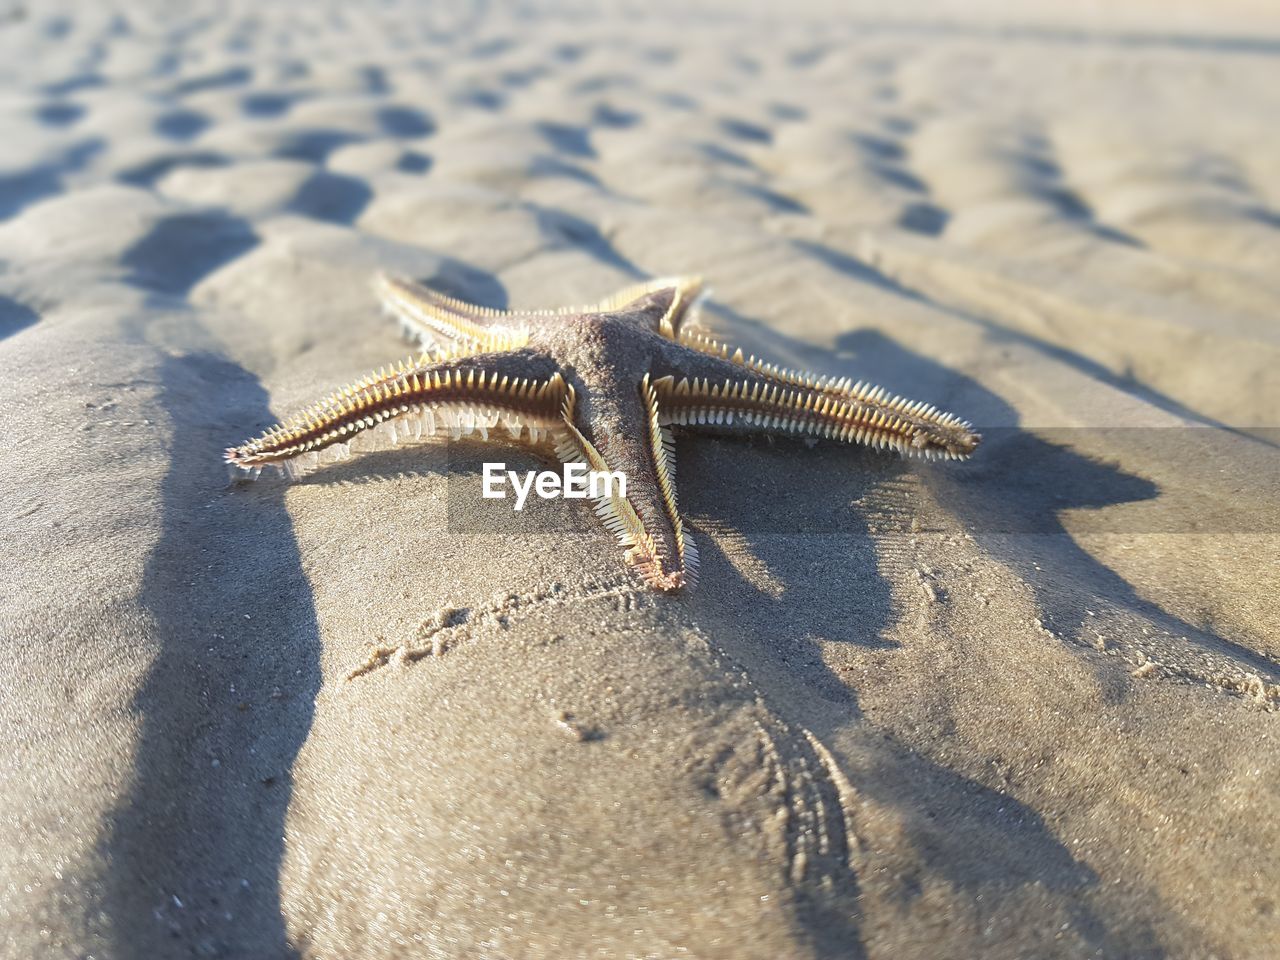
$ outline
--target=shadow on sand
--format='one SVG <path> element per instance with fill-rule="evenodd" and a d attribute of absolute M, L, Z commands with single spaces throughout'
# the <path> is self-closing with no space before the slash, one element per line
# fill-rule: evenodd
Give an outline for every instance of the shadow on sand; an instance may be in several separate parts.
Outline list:
<path fill-rule="evenodd" d="M 293 762 L 307 735 L 320 682 L 318 633 L 310 585 L 303 571 L 280 486 L 228 496 L 218 464 L 228 425 L 261 419 L 267 408 L 267 394 L 244 369 L 209 354 L 172 357 L 161 369 L 163 403 L 173 419 L 169 471 L 162 486 L 163 531 L 147 565 L 141 601 L 153 618 L 160 644 L 148 676 L 133 702 L 141 721 L 132 789 L 112 820 L 103 847 L 112 869 L 103 910 L 111 919 L 110 935 L 121 955 L 164 956 L 181 946 L 209 956 L 292 957 L 280 910 L 279 878 Z"/>
<path fill-rule="evenodd" d="M 1098 887 L 1098 875 L 1074 857 L 1036 810 L 931 759 L 886 732 L 864 725 L 856 688 L 822 661 L 820 640 L 884 649 L 894 645 L 884 638 L 898 616 L 866 519 L 848 504 L 868 497 L 903 471 L 880 454 L 859 449 L 827 448 L 813 452 L 790 440 L 735 450 L 743 441 L 684 437 L 678 441 L 683 504 L 695 528 L 703 561 L 703 586 L 687 599 L 688 608 L 716 647 L 747 672 L 772 706 L 789 721 L 802 724 L 828 745 L 852 728 L 863 757 L 856 764 L 842 763 L 855 792 L 897 812 L 909 845 L 927 868 L 970 894 L 978 911 L 1016 911 L 1036 891 L 1051 890 L 1071 904 L 1071 925 L 1088 944 L 1105 952 L 1114 946 L 1101 918 L 1088 905 L 1088 893 Z M 858 920 L 845 917 L 842 926 L 808 908 L 801 890 L 796 907 L 824 957 L 864 956 Z M 806 470 L 821 470 L 825 483 L 821 498 L 790 497 L 787 492 L 811 486 L 797 476 Z M 742 571 L 724 555 L 721 543 L 743 544 L 759 569 Z M 917 881 L 906 875 L 898 880 L 900 897 L 908 904 L 922 893 Z M 725 463 L 750 470 L 750 483 L 727 482 Z M 769 503 L 770 516 L 759 524 L 760 500 Z M 857 885 L 854 860 L 843 883 Z"/>
<path fill-rule="evenodd" d="M 861 719 L 857 691 L 822 662 L 819 639 L 879 648 L 896 615 L 866 515 L 851 503 L 901 500 L 906 490 L 891 488 L 909 472 L 917 475 L 960 529 L 971 533 L 983 549 L 1016 571 L 1033 590 L 1047 626 L 1065 640 L 1075 637 L 1093 604 L 1102 598 L 1276 683 L 1277 664 L 1219 634 L 1194 626 L 1140 596 L 1128 581 L 1084 550 L 1060 519 L 1062 511 L 1154 500 L 1163 495 L 1159 484 L 1017 428 L 1017 411 L 982 386 L 870 330 L 849 332 L 837 341 L 836 356 L 734 315 L 764 341 L 815 370 L 875 380 L 923 399 L 949 398 L 979 425 L 998 424 L 975 461 L 960 468 L 909 463 L 868 451 L 826 445 L 812 452 L 793 441 L 764 442 L 685 436 L 677 442 L 683 507 L 700 535 L 704 585 L 687 603 L 724 653 L 740 664 L 788 718 L 806 725 L 821 739 Z M 921 860 L 988 911 L 1015 909 L 1038 889 L 1059 892 L 1077 936 L 1097 951 L 1133 950 L 1131 921 L 1121 943 L 1089 904 L 1100 878 L 1063 844 L 1037 810 L 930 759 L 891 735 L 865 727 L 854 735 L 864 756 L 848 771 L 855 790 L 897 811 Z M 823 497 L 797 497 L 805 469 L 822 471 Z M 719 545 L 738 541 L 753 561 L 730 560 Z M 1149 937 L 1151 957 L 1162 951 Z"/>
<path fill-rule="evenodd" d="M 270 420 L 267 394 L 251 373 L 211 351 L 172 354 L 159 365 L 160 398 L 172 431 L 160 503 L 161 532 L 147 562 L 140 601 L 153 620 L 158 645 L 148 674 L 132 703 L 140 722 L 131 789 L 110 820 L 101 844 L 110 868 L 100 913 L 119 956 L 294 956 L 280 910 L 280 875 L 294 761 L 309 732 L 320 682 L 318 629 L 312 596 L 279 485 L 229 489 L 220 462 L 223 449 L 239 438 L 244 424 Z M 154 302 L 169 309 L 205 276 L 258 242 L 246 222 L 214 211 L 164 218 L 125 255 L 131 282 L 152 292 Z M 195 342 L 209 339 L 197 328 Z"/>
<path fill-rule="evenodd" d="M 174 419 L 174 444 L 163 492 L 164 531 L 148 565 L 143 599 L 164 639 L 136 703 L 143 724 L 131 801 L 118 812 L 105 845 L 115 867 L 107 909 L 123 951 L 173 935 L 231 955 L 290 955 L 280 908 L 279 879 L 292 764 L 307 734 L 320 681 L 318 631 L 311 593 L 283 502 L 284 485 L 267 483 L 227 498 L 209 470 L 226 442 L 240 439 L 245 427 L 272 421 L 263 390 L 243 369 L 208 354 L 174 357 L 163 367 L 164 400 Z M 822 663 L 820 639 L 884 648 L 896 612 L 865 517 L 850 507 L 908 469 L 865 450 L 831 447 L 801 457 L 799 444 L 682 439 L 680 443 L 682 502 L 695 527 L 715 528 L 716 537 L 702 535 L 705 587 L 685 602 L 723 654 L 747 670 L 766 696 L 823 740 L 852 722 L 866 751 L 852 776 L 856 790 L 897 811 L 920 860 L 993 914 L 1019 907 L 1034 888 L 1060 893 L 1077 935 L 1099 952 L 1114 953 L 1113 937 L 1088 903 L 1099 877 L 1070 853 L 1035 809 L 952 770 L 863 722 L 856 690 Z M 1221 653 L 1246 655 L 1223 638 L 1196 631 L 1140 599 L 1123 579 L 1081 550 L 1055 518 L 1067 506 L 1100 506 L 1152 498 L 1156 485 L 1066 450 L 1024 450 L 1026 443 L 1054 446 L 1012 431 L 983 454 L 1018 472 L 1016 483 L 1001 483 L 1002 470 L 976 474 L 977 482 L 954 479 L 946 471 L 920 470 L 925 483 L 984 547 L 1024 574 L 1055 630 L 1078 624 L 1087 594 L 1101 583 L 1115 601 L 1169 622 Z M 915 385 L 923 395 L 958 396 L 979 421 L 1016 426 L 1017 415 L 994 394 L 872 332 L 846 334 L 838 347 L 891 386 Z M 636 276 L 641 272 L 589 224 L 548 210 L 540 222 L 550 239 L 582 247 L 601 262 Z M 820 903 L 796 908 L 826 956 L 864 956 L 858 917 L 846 917 L 825 935 Z M 505 306 L 505 294 L 495 277 L 461 268 L 423 280 L 485 306 Z M 127 257 L 138 282 L 153 277 L 172 239 L 191 236 L 194 223 L 170 222 Z M 1025 538 L 1035 549 L 983 535 L 985 516 L 994 507 L 1048 535 Z M 250 242 L 237 223 L 227 222 L 201 262 L 242 253 Z M 826 372 L 833 371 L 831 354 L 773 333 L 762 338 Z M 830 484 L 822 498 L 795 497 L 789 477 L 820 468 Z M 740 570 L 716 544 L 737 537 L 760 567 Z M 204 273 L 200 269 L 157 283 L 165 292 L 183 293 Z M 730 458 L 749 471 L 750 485 L 727 481 L 724 466 Z M 361 461 L 361 471 L 396 462 L 392 453 Z M 329 480 L 352 479 L 356 466 L 325 471 Z M 908 902 L 922 891 L 904 877 L 903 896 Z M 1065 580 L 1084 590 L 1061 590 Z"/>
<path fill-rule="evenodd" d="M 29 307 L 8 297 L 0 295 L 0 339 L 6 338 L 38 322 L 39 318 L 38 314 Z"/>

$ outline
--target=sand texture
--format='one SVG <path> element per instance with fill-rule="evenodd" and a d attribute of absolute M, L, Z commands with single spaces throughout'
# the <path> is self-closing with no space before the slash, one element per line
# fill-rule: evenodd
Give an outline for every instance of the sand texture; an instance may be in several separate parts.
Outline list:
<path fill-rule="evenodd" d="M 491 4 L 0 4 L 0 656 L 0 958 L 893 958 L 1267 958 L 1280 945 L 1280 446 L 1280 22 L 1263 3 L 1098 5 L 1091 21 L 1021 4 L 867 6 L 663 3 L 645 10 Z M 462 441 L 371 452 L 293 483 L 228 484 L 220 453 L 338 385 L 410 352 L 369 292 L 375 269 L 398 271 L 490 307 L 580 304 L 647 277 L 700 272 L 714 289 L 699 322 L 711 334 L 795 367 L 873 381 L 971 418 L 987 439 L 969 464 L 921 464 L 839 445 L 697 436 L 678 439 L 680 503 L 702 551 L 700 588 L 679 597 L 647 592 L 583 504 L 533 501 L 521 514 L 479 499 L 481 462 L 538 467 L 531 453 Z"/>

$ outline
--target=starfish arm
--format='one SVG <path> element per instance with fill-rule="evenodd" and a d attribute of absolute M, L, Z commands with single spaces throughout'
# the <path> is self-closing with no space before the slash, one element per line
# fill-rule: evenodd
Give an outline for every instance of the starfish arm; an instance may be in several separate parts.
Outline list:
<path fill-rule="evenodd" d="M 572 392 L 564 410 L 565 430 L 559 434 L 557 452 L 564 463 L 582 463 L 590 470 L 601 473 L 621 472 L 626 479 L 625 490 L 616 483 L 596 487 L 596 512 L 625 550 L 625 557 L 652 588 L 669 591 L 695 585 L 699 558 L 692 537 L 686 532 L 676 504 L 674 450 L 671 432 L 659 423 L 656 391 L 646 375 L 634 402 L 598 404 L 594 416 L 587 416 L 585 426 L 599 443 L 593 443 L 576 422 L 583 411 L 576 410 Z"/>
<path fill-rule="evenodd" d="M 504 425 L 513 438 L 535 442 L 562 429 L 562 409 L 567 388 L 552 361 L 525 350 L 508 353 L 456 357 L 411 359 L 338 390 L 325 399 L 253 439 L 226 451 L 225 458 L 232 469 L 257 474 L 265 466 L 274 465 L 291 478 L 303 475 L 324 460 L 345 459 L 353 448 L 370 448 L 447 431 L 454 437 L 477 431 L 485 440 L 491 427 Z"/>
<path fill-rule="evenodd" d="M 664 308 L 655 328 L 666 337 L 676 339 L 685 320 L 694 313 L 704 291 L 703 278 L 695 276 L 682 277 L 665 277 L 625 287 L 600 303 L 587 307 L 574 309 L 583 313 L 593 312 L 600 313 L 619 311 L 625 308 L 638 306 L 637 302 L 672 290 L 669 304 L 663 299 Z"/>
<path fill-rule="evenodd" d="M 457 352 L 489 352 L 519 348 L 528 343 L 531 327 L 547 317 L 607 313 L 633 313 L 642 318 L 642 323 L 669 338 L 676 339 L 682 324 L 695 308 L 704 287 L 700 277 L 668 277 L 628 286 L 596 304 L 547 310 L 506 311 L 478 306 L 449 296 L 405 278 L 379 272 L 373 280 L 373 290 L 386 311 L 400 322 L 403 331 L 411 341 L 425 345 L 440 345 Z"/>
<path fill-rule="evenodd" d="M 768 362 L 702 334 L 687 330 L 677 338 L 681 346 L 711 358 L 713 362 L 688 373 L 692 377 L 701 376 L 709 380 L 736 379 L 748 373 L 754 378 L 788 389 L 800 388 L 851 403 L 866 403 L 876 394 L 887 403 L 902 401 L 904 405 L 913 405 L 936 412 L 936 408 L 926 404 L 913 404 L 903 398 L 891 395 L 885 390 L 863 381 L 855 382 L 849 377 L 835 378 L 789 369 L 777 364 Z M 715 359 L 734 365 L 729 368 Z M 981 436 L 975 434 L 974 447 Z M 682 366 L 689 366 L 687 360 Z"/>
<path fill-rule="evenodd" d="M 664 423 L 687 426 L 734 427 L 755 432 L 776 432 L 864 444 L 928 458 L 966 459 L 982 440 L 969 423 L 926 403 L 895 396 L 879 387 L 775 369 L 759 370 L 749 368 L 738 353 L 729 358 L 688 350 L 667 356 L 654 383 Z"/>
<path fill-rule="evenodd" d="M 408 279 L 378 272 L 373 281 L 374 291 L 386 311 L 399 320 L 406 335 L 410 340 L 426 345 L 437 343 L 452 349 L 476 353 L 515 349 L 528 343 L 528 315 L 477 306 L 449 296 Z"/>
<path fill-rule="evenodd" d="M 709 336 L 693 331 L 684 331 L 676 339 L 681 346 L 698 353 L 734 364 L 737 369 L 731 375 L 741 376 L 744 371 L 781 386 L 800 387 L 852 400 L 864 384 L 855 384 L 851 378 L 834 378 L 789 369 L 745 353 L 739 348 L 734 348 Z M 721 377 L 726 368 L 721 365 L 716 365 L 713 373 L 705 374 L 713 379 Z"/>

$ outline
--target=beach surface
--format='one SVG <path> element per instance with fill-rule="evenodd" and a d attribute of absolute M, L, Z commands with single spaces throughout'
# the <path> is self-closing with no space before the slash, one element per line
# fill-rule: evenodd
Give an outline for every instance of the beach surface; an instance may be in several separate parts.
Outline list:
<path fill-rule="evenodd" d="M 0 958 L 434 958 L 1266 958 L 1280 942 L 1280 376 L 1280 17 L 1263 4 L 1117 3 L 1069 13 L 1046 4 L 676 4 L 635 5 L 192 3 L 0 4 L 0 615 Z M 648 592 L 582 503 L 482 501 L 481 463 L 538 468 L 529 451 L 459 440 L 367 453 L 296 482 L 228 483 L 221 453 L 341 385 L 411 352 L 369 289 L 375 270 L 399 272 L 484 306 L 531 308 L 590 302 L 647 277 L 700 273 L 713 290 L 697 322 L 711 335 L 792 367 L 873 382 L 969 418 L 986 438 L 969 463 L 929 464 L 832 444 L 688 435 L 677 438 L 680 504 L 702 552 L 701 584 L 687 595 Z"/>

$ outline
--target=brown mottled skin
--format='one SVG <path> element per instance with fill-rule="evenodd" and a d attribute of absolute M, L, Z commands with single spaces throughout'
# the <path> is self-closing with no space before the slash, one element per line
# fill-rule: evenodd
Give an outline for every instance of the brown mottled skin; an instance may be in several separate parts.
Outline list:
<path fill-rule="evenodd" d="M 228 451 L 229 462 L 248 469 L 324 448 L 376 422 L 401 416 L 404 410 L 467 404 L 543 419 L 558 439 L 559 456 L 626 474 L 626 498 L 607 508 L 629 534 L 627 558 L 653 587 L 672 591 L 693 583 L 697 556 L 676 508 L 669 438 L 657 422 L 830 437 L 895 447 L 903 451 L 956 458 L 966 457 L 980 441 L 969 425 L 949 415 L 875 391 L 764 367 L 681 329 L 699 282 L 674 280 L 628 291 L 598 307 L 559 313 L 497 313 L 452 300 L 410 282 L 383 277 L 379 281 L 384 302 L 419 336 L 448 343 L 454 356 L 428 359 L 362 382 L 261 438 Z M 548 385 L 540 406 L 495 386 L 504 379 Z M 446 377 L 440 388 L 419 385 L 434 374 Z M 557 402 L 562 423 L 556 425 L 551 411 Z M 480 386 L 463 382 L 484 373 Z"/>

